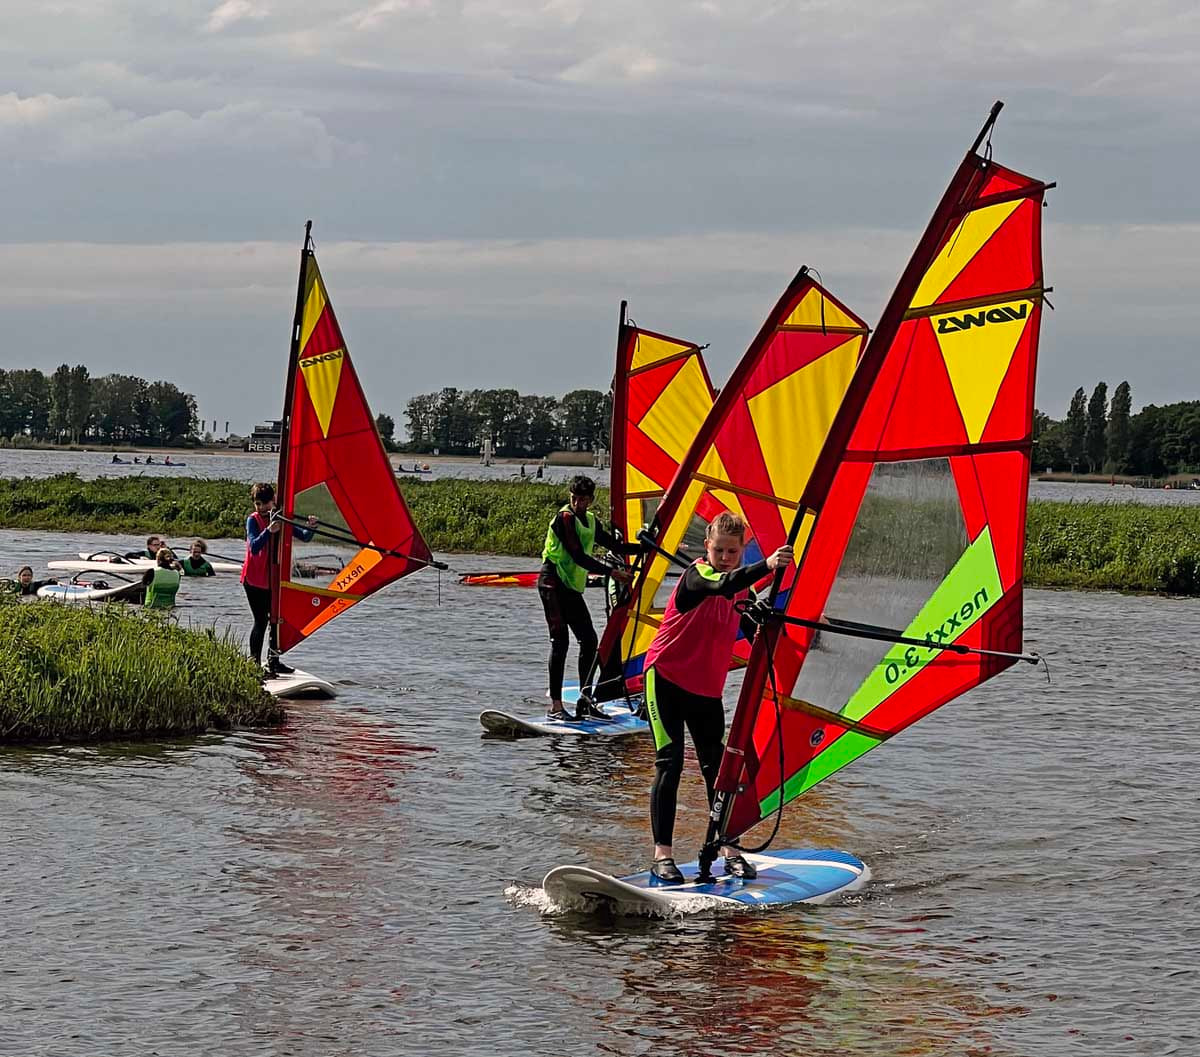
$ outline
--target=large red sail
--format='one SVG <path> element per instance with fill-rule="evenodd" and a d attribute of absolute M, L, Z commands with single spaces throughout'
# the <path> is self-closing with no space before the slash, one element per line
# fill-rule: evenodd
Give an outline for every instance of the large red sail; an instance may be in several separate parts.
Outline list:
<path fill-rule="evenodd" d="M 786 540 L 791 518 L 856 366 L 868 332 L 865 324 L 802 269 L 779 299 L 763 327 L 742 358 L 695 436 L 649 526 L 648 533 L 660 551 L 642 560 L 626 606 L 612 611 L 600 647 L 601 671 L 594 695 L 601 700 L 640 689 L 644 656 L 659 627 L 665 603 L 660 590 L 672 564 L 685 565 L 702 554 L 706 524 L 726 510 L 740 515 L 747 525 L 747 563 L 771 553 Z M 748 649 L 741 639 L 730 662 L 743 662 Z"/>
<path fill-rule="evenodd" d="M 315 543 L 340 555 L 340 569 L 324 587 L 295 583 L 290 576 L 294 538 L 287 524 L 279 534 L 273 565 L 272 620 L 279 652 L 286 652 L 339 614 L 391 582 L 431 564 L 431 554 L 411 516 L 382 443 L 335 316 L 307 234 L 300 263 L 301 267 L 280 457 L 278 510 L 290 522 L 302 523 L 311 515 L 319 520 Z"/>
<path fill-rule="evenodd" d="M 1011 665 L 1022 648 L 1022 567 L 1038 331 L 1044 294 L 1041 249 L 1041 208 L 1047 185 L 1001 166 L 979 151 L 982 132 L 950 183 L 871 340 L 795 513 L 791 531 L 798 563 L 776 578 L 771 601 L 775 612 L 806 623 L 827 620 L 870 635 L 895 626 L 907 643 L 849 636 L 769 619 L 752 652 L 717 782 L 714 840 L 734 840 L 791 799 L 937 708 Z"/>

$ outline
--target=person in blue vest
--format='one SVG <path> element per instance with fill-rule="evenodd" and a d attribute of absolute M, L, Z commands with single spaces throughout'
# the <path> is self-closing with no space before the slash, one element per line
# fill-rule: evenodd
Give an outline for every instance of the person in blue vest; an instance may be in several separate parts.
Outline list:
<path fill-rule="evenodd" d="M 539 573 L 537 586 L 549 632 L 551 647 L 548 665 L 550 706 L 546 714 L 548 719 L 577 720 L 604 716 L 588 696 L 581 692 L 575 716 L 568 715 L 563 706 L 562 687 L 570 632 L 579 644 L 578 669 L 581 687 L 586 680 L 595 657 L 598 641 L 584 596 L 589 573 L 610 576 L 624 583 L 631 582 L 632 574 L 626 568 L 612 568 L 592 556 L 593 546 L 598 543 L 615 554 L 630 555 L 643 551 L 641 543 L 619 542 L 589 510 L 595 496 L 595 483 L 591 478 L 580 475 L 571 480 L 569 501 L 555 515 L 548 528 L 542 554 L 544 564 Z"/>
<path fill-rule="evenodd" d="M 155 567 L 147 570 L 143 575 L 142 581 L 146 588 L 144 606 L 149 609 L 170 609 L 174 607 L 182 576 L 174 554 L 168 547 L 164 546 L 157 553 Z"/>

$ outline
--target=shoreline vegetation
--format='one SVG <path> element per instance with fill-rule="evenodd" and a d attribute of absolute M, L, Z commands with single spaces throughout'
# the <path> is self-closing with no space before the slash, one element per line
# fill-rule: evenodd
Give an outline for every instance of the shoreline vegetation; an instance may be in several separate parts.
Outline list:
<path fill-rule="evenodd" d="M 1028 586 L 1200 595 L 1200 506 L 1153 506 L 1124 502 L 1030 501 L 1028 511 L 1025 577 Z M 177 537 L 241 538 L 248 504 L 248 487 L 242 482 L 175 477 L 104 478 L 86 481 L 70 474 L 47 478 L 0 479 L 0 528 L 69 532 L 104 532 L 137 537 L 153 531 Z M 419 480 L 405 478 L 402 490 L 430 547 L 437 553 L 492 553 L 536 558 L 540 553 L 548 521 L 566 499 L 566 484 L 528 481 Z M 607 507 L 606 490 L 598 490 L 597 509 Z"/>
<path fill-rule="evenodd" d="M 98 607 L 26 602 L 12 596 L 0 598 L 0 744 L 44 742 L 87 742 L 196 734 L 216 730 L 277 725 L 283 721 L 283 709 L 261 686 L 258 667 L 245 655 L 235 634 L 182 628 L 173 622 L 120 605 Z"/>

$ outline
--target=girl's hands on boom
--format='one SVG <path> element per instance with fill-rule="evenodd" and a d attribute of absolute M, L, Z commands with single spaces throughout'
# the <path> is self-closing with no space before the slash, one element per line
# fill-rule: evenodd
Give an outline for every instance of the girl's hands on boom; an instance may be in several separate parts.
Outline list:
<path fill-rule="evenodd" d="M 777 549 L 775 552 L 766 559 L 767 568 L 773 572 L 781 566 L 791 563 L 793 559 L 793 548 L 789 545 L 785 544 Z"/>

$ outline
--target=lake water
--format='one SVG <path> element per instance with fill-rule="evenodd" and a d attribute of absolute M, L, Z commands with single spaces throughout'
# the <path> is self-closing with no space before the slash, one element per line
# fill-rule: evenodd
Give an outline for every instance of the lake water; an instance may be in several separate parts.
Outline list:
<path fill-rule="evenodd" d="M 650 739 L 502 741 L 482 739 L 476 716 L 486 706 L 533 711 L 542 691 L 546 638 L 535 591 L 464 588 L 424 572 L 363 603 L 299 648 L 294 661 L 339 683 L 336 702 L 292 705 L 283 729 L 120 745 L 0 750 L 0 1052 L 27 1055 L 507 1055 L 773 1054 L 808 1055 L 1188 1055 L 1200 1052 L 1196 862 L 1200 825 L 1195 779 L 1200 732 L 1191 720 L 1199 675 L 1200 601 L 1033 590 L 1027 597 L 1027 645 L 1048 655 L 1053 681 L 1023 665 L 942 710 L 788 807 L 779 842 L 838 846 L 864 857 L 875 875 L 866 890 L 838 905 L 646 922 L 543 913 L 537 885 L 552 865 L 581 861 L 620 872 L 644 867 L 649 851 L 647 800 L 653 754 Z M 247 628 L 246 610 L 234 578 L 184 582 L 182 620 Z M 0 568 L 127 540 L 0 531 Z M 689 755 L 677 845 L 692 852 L 703 831 L 702 787 Z M 525 559 L 453 558 L 459 569 L 529 565 Z"/>
<path fill-rule="evenodd" d="M 181 460 L 187 465 L 169 466 L 159 464 L 165 456 L 155 452 L 153 465 L 113 464 L 111 452 L 83 452 L 51 450 L 0 449 L 0 477 L 43 477 L 72 472 L 84 479 L 139 476 L 157 477 L 180 476 L 214 479 L 230 479 L 251 483 L 262 480 L 274 481 L 278 465 L 278 455 L 238 453 L 225 454 L 188 452 L 172 455 L 172 461 Z M 520 464 L 505 462 L 483 467 L 479 462 L 393 454 L 390 459 L 395 467 L 429 466 L 431 473 L 419 475 L 422 480 L 447 479 L 510 480 L 519 476 Z M 543 479 L 552 482 L 569 481 L 574 474 L 585 473 L 607 486 L 608 470 L 596 471 L 586 467 L 551 465 L 543 469 Z M 525 465 L 527 474 L 531 477 L 536 473 L 537 461 L 529 460 Z M 133 455 L 122 452 L 121 457 L 129 461 Z"/>
<path fill-rule="evenodd" d="M 190 476 L 212 479 L 232 479 L 250 483 L 261 480 L 274 480 L 277 468 L 277 455 L 187 453 L 178 456 L 187 466 L 171 467 L 156 465 L 112 465 L 111 453 L 0 449 L 0 477 L 44 477 L 62 473 L 76 473 L 82 478 L 145 476 Z M 1031 481 L 1030 498 L 1035 499 L 1098 502 L 1133 502 L 1143 504 L 1189 505 L 1200 504 L 1200 490 L 1142 489 L 1086 483 L 1075 483 Z M 428 465 L 433 472 L 420 479 L 446 479 L 510 480 L 519 475 L 519 464 L 503 462 L 484 467 L 477 462 L 442 459 L 431 456 L 392 455 L 393 466 Z M 609 484 L 609 471 L 569 466 L 547 466 L 543 473 L 546 481 L 562 483 L 579 473 L 589 474 L 603 487 Z M 527 474 L 534 474 L 537 463 L 531 460 L 526 465 Z"/>

